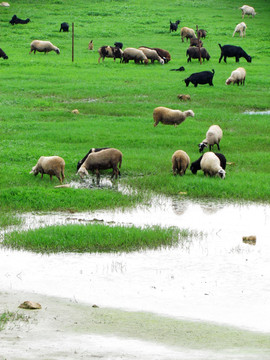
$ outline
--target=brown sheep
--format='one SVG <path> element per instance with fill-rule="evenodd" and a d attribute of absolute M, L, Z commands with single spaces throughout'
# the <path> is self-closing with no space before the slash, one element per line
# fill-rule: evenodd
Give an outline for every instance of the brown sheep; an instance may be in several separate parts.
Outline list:
<path fill-rule="evenodd" d="M 180 176 L 183 176 L 185 173 L 190 163 L 190 159 L 188 155 L 185 151 L 181 150 L 177 150 L 172 156 L 172 166 L 173 174 L 177 176 L 177 172 Z"/>
<path fill-rule="evenodd" d="M 192 110 L 188 110 L 183 112 L 179 110 L 174 110 L 169 108 L 163 107 L 158 107 L 154 109 L 153 113 L 154 125 L 156 127 L 160 121 L 162 123 L 165 125 L 174 125 L 175 127 L 183 122 L 186 118 L 186 117 L 190 116 L 194 117 L 194 113 Z"/>
<path fill-rule="evenodd" d="M 52 176 L 56 176 L 59 180 L 61 184 L 65 177 L 64 172 L 65 167 L 65 163 L 64 159 L 58 156 L 51 156 L 49 157 L 41 156 L 38 161 L 36 165 L 31 169 L 30 175 L 32 172 L 35 176 L 39 173 L 41 173 L 41 178 L 43 178 L 43 174 L 47 174 L 50 175 L 50 180 L 52 180 Z"/>

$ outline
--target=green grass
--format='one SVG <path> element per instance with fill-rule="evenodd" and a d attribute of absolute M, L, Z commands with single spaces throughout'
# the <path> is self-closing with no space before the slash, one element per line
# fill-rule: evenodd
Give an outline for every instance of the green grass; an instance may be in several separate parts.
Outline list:
<path fill-rule="evenodd" d="M 0 331 L 2 331 L 8 323 L 13 323 L 19 321 L 29 321 L 29 317 L 28 317 L 18 312 L 14 312 L 6 311 L 2 313 L 0 313 Z"/>
<path fill-rule="evenodd" d="M 5 211 L 76 210 L 131 206 L 143 199 L 143 194 L 150 191 L 170 195 L 185 191 L 190 198 L 223 198 L 233 200 L 241 199 L 270 202 L 270 168 L 269 115 L 252 115 L 242 114 L 247 110 L 268 110 L 270 102 L 269 81 L 269 28 L 270 6 L 263 0 L 258 0 L 254 6 L 257 14 L 254 18 L 245 18 L 247 29 L 246 38 L 232 37 L 235 25 L 242 21 L 239 4 L 231 0 L 188 1 L 179 0 L 169 4 L 163 1 L 92 1 L 91 6 L 85 1 L 13 1 L 10 8 L 0 8 L 0 47 L 10 56 L 8 60 L 0 59 L 0 101 L 1 105 L 0 120 L 0 209 Z M 76 164 L 90 148 L 108 146 L 120 149 L 123 155 L 120 183 L 140 189 L 139 195 L 126 196 L 112 189 L 53 189 L 59 183 L 55 177 L 51 183 L 47 174 L 43 180 L 28 174 L 40 156 L 58 155 L 64 157 L 66 164 L 66 183 L 76 180 Z M 204 178 L 201 171 L 195 176 L 188 170 L 184 177 L 173 177 L 171 166 L 171 157 L 175 150 L 182 149 L 188 153 L 192 162 L 200 156 L 197 144 L 205 138 L 205 133 L 211 124 L 219 124 L 223 130 L 224 136 L 220 143 L 221 151 L 232 165 L 228 165 L 226 179 Z M 151 65 L 120 64 L 119 60 L 105 59 L 104 63 L 98 64 L 98 47 L 104 45 L 112 45 L 116 41 L 122 41 L 125 47 L 153 46 L 167 49 L 172 55 L 171 62 L 162 66 L 158 63 Z M 180 26 L 195 28 L 196 24 L 208 31 L 204 44 L 211 56 L 210 61 L 202 64 L 194 60 L 188 64 L 185 55 L 188 44 L 180 41 Z M 196 114 L 176 128 L 160 124 L 154 129 L 152 114 L 157 105 L 183 110 L 192 109 Z M 217 63 L 221 52 L 217 43 L 239 45 L 254 58 L 250 64 L 241 58 L 239 65 L 231 58 L 225 63 Z M 185 87 L 183 79 L 194 72 L 208 70 L 215 69 L 214 86 Z M 60 48 L 61 54 L 50 53 L 46 56 L 41 53 L 28 55 L 32 39 L 50 40 Z M 226 86 L 225 81 L 233 70 L 240 65 L 245 67 L 247 73 L 246 86 Z M 71 63 L 71 33 L 58 32 L 62 21 L 75 24 L 75 62 Z M 26 25 L 10 25 L 9 21 L 14 14 L 21 18 L 30 18 L 31 22 Z M 177 33 L 169 33 L 169 20 L 181 19 L 181 23 Z M 178 93 L 188 93 L 192 97 L 190 102 L 180 102 L 177 98 Z M 185 65 L 186 72 L 172 72 L 168 70 Z M 88 51 L 88 43 L 93 38 L 94 51 Z M 79 109 L 80 115 L 70 113 L 75 108 Z"/>

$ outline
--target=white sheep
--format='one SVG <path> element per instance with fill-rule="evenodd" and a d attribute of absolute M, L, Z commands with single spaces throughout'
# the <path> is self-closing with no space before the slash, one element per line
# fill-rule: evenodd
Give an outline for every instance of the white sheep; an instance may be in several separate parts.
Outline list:
<path fill-rule="evenodd" d="M 195 31 L 191 28 L 186 27 L 182 27 L 180 33 L 182 40 L 182 42 L 184 42 L 184 38 L 188 39 L 187 40 L 187 41 L 192 38 L 196 38 L 196 36 Z"/>
<path fill-rule="evenodd" d="M 190 116 L 194 117 L 195 113 L 191 110 L 188 110 L 183 112 L 179 110 L 174 110 L 169 108 L 163 107 L 158 107 L 154 109 L 153 113 L 154 125 L 156 127 L 160 121 L 162 123 L 165 125 L 174 125 L 175 127 L 183 122 L 186 118 L 186 117 Z"/>
<path fill-rule="evenodd" d="M 64 172 L 65 167 L 65 163 L 64 159 L 58 156 L 51 156 L 49 157 L 41 156 L 38 161 L 36 165 L 34 166 L 30 172 L 30 174 L 34 173 L 35 177 L 38 173 L 41 173 L 41 178 L 43 178 L 43 174 L 47 174 L 50 175 L 50 180 L 52 180 L 52 176 L 56 176 L 59 180 L 61 184 L 65 177 Z"/>
<path fill-rule="evenodd" d="M 49 41 L 33 40 L 30 45 L 31 49 L 29 53 L 30 55 L 33 50 L 35 55 L 36 51 L 40 52 L 44 52 L 46 54 L 51 51 L 54 51 L 58 54 L 60 54 L 60 50 Z"/>
<path fill-rule="evenodd" d="M 128 63 L 130 59 L 131 60 L 134 60 L 135 63 L 138 63 L 143 62 L 147 65 L 149 61 L 147 58 L 147 57 L 141 50 L 134 48 L 126 48 L 123 53 L 123 62 Z"/>
<path fill-rule="evenodd" d="M 164 59 L 161 58 L 158 54 L 156 50 L 151 49 L 143 47 L 141 47 L 140 46 L 139 51 L 140 49 L 153 64 L 155 60 L 159 61 L 159 63 L 163 65 L 164 63 Z"/>
<path fill-rule="evenodd" d="M 172 156 L 172 166 L 173 174 L 176 175 L 177 173 L 181 176 L 183 176 L 185 173 L 190 163 L 190 159 L 188 155 L 185 151 L 181 150 L 176 150 Z"/>
<path fill-rule="evenodd" d="M 231 85 L 229 84 L 233 83 L 233 86 L 236 82 L 239 87 L 239 84 L 244 85 L 245 83 L 246 74 L 246 70 L 242 67 L 240 67 L 230 73 L 232 74 L 230 76 L 226 81 L 226 85 Z"/>
<path fill-rule="evenodd" d="M 1 1 L 0 6 L 6 7 L 10 7 L 10 4 L 7 2 L 2 2 Z"/>
<path fill-rule="evenodd" d="M 203 155 L 203 156 L 200 163 L 201 168 L 204 173 L 204 175 L 209 176 L 207 175 L 214 176 L 218 175 L 221 179 L 225 179 L 225 174 L 226 174 L 225 170 L 221 167 L 219 158 L 212 152 L 208 152 Z"/>
<path fill-rule="evenodd" d="M 233 33 L 232 37 L 234 37 L 234 36 L 236 32 L 239 33 L 240 36 L 242 37 L 246 35 L 246 32 L 247 26 L 244 22 L 240 22 L 242 23 L 237 24 Z"/>
<path fill-rule="evenodd" d="M 252 7 L 247 5 L 243 5 L 243 6 L 238 9 L 241 9 L 242 13 L 242 17 L 243 19 L 245 15 L 252 15 L 253 18 L 256 14 L 255 9 Z"/>
<path fill-rule="evenodd" d="M 223 135 L 222 129 L 217 125 L 213 125 L 211 126 L 210 126 L 206 134 L 206 139 L 205 139 L 198 145 L 199 147 L 199 152 L 203 152 L 203 149 L 209 145 L 209 148 L 211 152 L 212 147 L 216 144 L 218 148 L 219 151 L 220 149 L 219 143 Z"/>

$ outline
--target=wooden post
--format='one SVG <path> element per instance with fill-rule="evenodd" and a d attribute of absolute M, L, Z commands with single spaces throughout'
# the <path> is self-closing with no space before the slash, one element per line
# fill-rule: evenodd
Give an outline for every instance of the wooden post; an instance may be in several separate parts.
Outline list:
<path fill-rule="evenodd" d="M 74 23 L 72 23 L 72 62 L 74 62 Z"/>
<path fill-rule="evenodd" d="M 200 35 L 198 31 L 198 25 L 196 25 L 197 36 L 198 42 L 199 56 L 199 60 L 201 65 L 202 64 L 201 55 L 201 48 L 200 39 Z"/>

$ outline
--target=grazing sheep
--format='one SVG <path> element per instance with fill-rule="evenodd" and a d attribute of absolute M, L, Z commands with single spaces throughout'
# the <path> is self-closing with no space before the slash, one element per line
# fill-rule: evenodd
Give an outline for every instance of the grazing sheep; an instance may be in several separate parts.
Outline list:
<path fill-rule="evenodd" d="M 191 163 L 190 168 L 190 169 L 193 174 L 197 174 L 197 171 L 202 169 L 200 163 L 203 156 L 202 154 L 196 161 L 195 161 Z M 220 165 L 225 171 L 226 167 L 226 159 L 224 155 L 220 153 L 213 153 L 219 158 L 220 162 Z"/>
<path fill-rule="evenodd" d="M 196 35 L 194 30 L 190 28 L 186 27 L 182 27 L 180 32 L 181 38 L 183 43 L 184 42 L 184 38 L 188 39 L 187 40 L 192 38 L 196 38 Z"/>
<path fill-rule="evenodd" d="M 190 95 L 186 94 L 181 94 L 177 95 L 178 99 L 185 101 L 186 101 L 191 99 Z"/>
<path fill-rule="evenodd" d="M 242 67 L 240 67 L 233 71 L 232 71 L 231 75 L 226 81 L 226 85 L 231 85 L 229 84 L 233 83 L 233 86 L 236 82 L 239 87 L 239 84 L 244 85 L 245 83 L 246 74 L 246 70 Z"/>
<path fill-rule="evenodd" d="M 191 82 L 196 88 L 198 84 L 207 84 L 207 83 L 211 86 L 213 86 L 213 77 L 215 73 L 214 69 L 212 69 L 212 72 L 208 71 L 205 71 L 191 74 L 188 78 L 184 79 L 185 83 L 186 83 L 186 87 L 188 87 L 190 82 Z"/>
<path fill-rule="evenodd" d="M 51 156 L 49 157 L 41 156 L 38 161 L 36 165 L 31 169 L 30 175 L 32 172 L 35 176 L 39 173 L 41 173 L 41 178 L 43 178 L 43 174 L 47 174 L 50 175 L 50 180 L 52 180 L 52 176 L 56 176 L 59 180 L 61 184 L 65 177 L 64 172 L 65 167 L 65 163 L 64 159 L 58 156 Z"/>
<path fill-rule="evenodd" d="M 122 152 L 117 149 L 113 148 L 109 148 L 98 152 L 93 152 L 89 154 L 79 169 L 78 172 L 81 178 L 85 175 L 89 175 L 87 170 L 90 170 L 93 174 L 95 171 L 98 181 L 100 177 L 99 169 L 100 170 L 113 169 L 112 178 L 115 176 L 116 179 L 119 174 L 119 170 L 121 167 L 122 159 Z M 118 168 L 119 164 L 119 169 Z"/>
<path fill-rule="evenodd" d="M 114 46 L 119 48 L 122 49 L 123 47 L 123 43 L 121 42 L 116 42 L 115 41 Z"/>
<path fill-rule="evenodd" d="M 181 176 L 185 175 L 186 170 L 188 167 L 190 163 L 190 159 L 188 155 L 185 151 L 181 150 L 176 150 L 172 156 L 172 166 L 173 174 L 176 175 L 177 173 Z"/>
<path fill-rule="evenodd" d="M 156 51 L 156 50 L 151 49 L 142 47 L 140 47 L 139 50 L 140 50 L 145 54 L 149 61 L 150 59 L 153 64 L 155 60 L 159 61 L 159 63 L 163 65 L 164 64 L 164 60 L 160 57 Z"/>
<path fill-rule="evenodd" d="M 60 50 L 49 41 L 33 40 L 30 45 L 31 49 L 29 53 L 30 55 L 33 50 L 35 55 L 36 51 L 40 52 L 44 52 L 46 56 L 46 54 L 51 51 L 55 51 L 58 54 L 60 54 Z"/>
<path fill-rule="evenodd" d="M 190 41 L 190 46 L 195 46 L 199 47 L 198 46 L 202 47 L 203 45 L 203 43 L 200 39 L 196 38 L 191 38 Z"/>
<path fill-rule="evenodd" d="M 227 56 L 228 57 L 235 57 L 237 63 L 238 62 L 241 57 L 244 57 L 247 61 L 247 62 L 251 63 L 252 59 L 241 47 L 232 45 L 227 45 L 221 46 L 219 43 L 219 46 L 221 50 L 221 55 L 219 59 L 219 64 L 224 56 L 224 62 L 226 63 Z"/>
<path fill-rule="evenodd" d="M 200 58 L 203 59 L 204 62 L 205 58 L 208 62 L 210 58 L 209 52 L 208 54 L 207 50 L 203 47 L 202 48 L 196 47 L 189 47 L 186 52 L 186 56 L 188 56 L 187 62 L 191 62 L 191 58 L 200 60 Z"/>
<path fill-rule="evenodd" d="M 163 107 L 158 107 L 154 109 L 153 113 L 154 125 L 156 127 L 160 121 L 162 123 L 165 125 L 174 125 L 175 127 L 183 122 L 186 118 L 186 117 L 190 116 L 194 117 L 195 113 L 191 110 L 188 110 L 183 112 L 179 110 L 174 110 L 169 108 Z"/>
<path fill-rule="evenodd" d="M 232 37 L 234 37 L 234 36 L 236 32 L 239 33 L 240 36 L 242 37 L 246 35 L 246 30 L 247 26 L 244 22 L 240 22 L 242 23 L 237 24 L 233 33 Z"/>
<path fill-rule="evenodd" d="M 205 176 L 209 176 L 207 175 L 214 176 L 218 175 L 221 179 L 225 179 L 225 174 L 226 174 L 225 170 L 221 167 L 219 158 L 212 152 L 208 152 L 203 155 L 203 156 L 200 163 L 201 168 L 204 173 Z"/>
<path fill-rule="evenodd" d="M 90 153 L 102 151 L 102 150 L 109 149 L 108 147 L 105 147 L 101 148 L 91 148 L 88 152 L 77 164 L 77 172 L 81 166 L 87 158 Z"/>
<path fill-rule="evenodd" d="M 7 2 L 2 2 L 1 1 L 0 6 L 6 7 L 10 7 L 10 4 Z"/>
<path fill-rule="evenodd" d="M 88 50 L 93 50 L 94 48 L 93 40 L 91 40 L 88 45 Z"/>
<path fill-rule="evenodd" d="M 0 48 L 0 59 L 2 57 L 4 59 L 8 59 L 8 57 L 4 51 Z"/>
<path fill-rule="evenodd" d="M 178 27 L 179 23 L 180 25 L 180 20 L 178 20 L 174 23 L 173 24 L 170 20 L 170 32 L 177 31 Z"/>
<path fill-rule="evenodd" d="M 171 59 L 171 57 L 170 53 L 166 50 L 159 48 L 153 47 L 153 48 L 145 46 L 141 46 L 141 47 L 150 49 L 155 50 L 158 54 L 164 61 L 164 63 L 168 63 Z"/>
<path fill-rule="evenodd" d="M 63 29 L 63 32 L 69 32 L 69 24 L 65 22 L 61 23 L 61 24 L 59 32 L 61 32 Z"/>
<path fill-rule="evenodd" d="M 205 38 L 207 33 L 207 31 L 203 29 L 199 29 L 197 33 L 199 38 Z"/>
<path fill-rule="evenodd" d="M 243 5 L 243 6 L 238 9 L 241 9 L 242 13 L 242 17 L 243 19 L 245 15 L 249 15 L 248 16 L 252 15 L 253 18 L 256 14 L 255 9 L 252 7 L 247 5 Z"/>
<path fill-rule="evenodd" d="M 204 139 L 199 145 L 198 143 L 199 148 L 199 152 L 203 152 L 204 148 L 208 146 L 209 144 L 209 148 L 210 152 L 211 150 L 216 143 L 217 146 L 219 151 L 220 149 L 219 143 L 223 135 L 223 132 L 221 128 L 217 125 L 211 125 L 206 133 L 206 139 Z"/>
<path fill-rule="evenodd" d="M 13 15 L 12 19 L 8 22 L 11 22 L 9 23 L 13 25 L 16 24 L 26 24 L 31 21 L 30 20 L 28 17 L 26 20 L 23 20 L 19 18 L 15 15 Z"/>
<path fill-rule="evenodd" d="M 185 71 L 185 68 L 182 66 L 181 66 L 177 69 L 170 69 L 170 71 Z"/>
<path fill-rule="evenodd" d="M 123 52 L 120 48 L 116 47 L 108 46 L 103 46 L 98 49 L 99 56 L 98 63 L 100 63 L 100 61 L 101 57 L 103 62 L 106 56 L 108 58 L 113 58 L 115 62 L 116 57 L 117 58 L 119 58 L 121 63 L 121 61 L 123 56 Z"/>
<path fill-rule="evenodd" d="M 137 64 L 142 62 L 147 65 L 149 61 L 146 56 L 141 50 L 134 48 L 126 48 L 123 53 L 123 62 L 128 63 L 130 59 L 131 60 L 135 60 L 133 61 Z"/>

